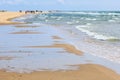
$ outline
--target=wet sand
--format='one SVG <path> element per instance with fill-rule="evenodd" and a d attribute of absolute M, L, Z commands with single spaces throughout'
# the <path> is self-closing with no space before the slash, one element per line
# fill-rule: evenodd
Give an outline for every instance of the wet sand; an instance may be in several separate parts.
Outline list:
<path fill-rule="evenodd" d="M 11 60 L 15 57 L 4 56 L 0 56 L 0 60 Z"/>
<path fill-rule="evenodd" d="M 19 73 L 5 72 L 5 70 L 1 70 L 0 73 L 0 79 L 3 80 L 120 80 L 120 75 L 119 75 L 112 71 L 111 70 L 99 65 L 89 64 L 83 64 L 85 65 L 80 65 L 80 69 L 78 70 L 62 71 L 49 71 L 33 72 L 28 74 L 26 73 L 21 74 Z"/>
<path fill-rule="evenodd" d="M 52 35 L 53 39 L 58 39 L 58 40 L 63 38 L 57 36 L 53 36 Z"/>
<path fill-rule="evenodd" d="M 13 32 L 9 34 L 41 34 L 41 32 L 29 31 L 21 31 L 19 32 Z"/>
<path fill-rule="evenodd" d="M 41 26 L 36 26 L 24 25 L 17 25 L 14 27 L 19 28 L 34 28 L 39 27 Z"/>
<path fill-rule="evenodd" d="M 52 44 L 54 45 L 46 46 L 26 46 L 24 47 L 33 48 L 62 48 L 66 50 L 67 52 L 76 54 L 81 55 L 82 55 L 82 52 L 74 47 L 73 45 L 69 44 Z"/>
<path fill-rule="evenodd" d="M 38 29 L 39 30 L 44 32 L 44 34 L 36 34 L 36 32 L 20 32 L 20 31 L 17 27 L 17 32 L 10 31 L 12 30 L 16 30 L 11 27 L 8 31 L 4 32 L 0 33 L 3 35 L 4 33 L 4 36 L 1 36 L 0 45 L 1 46 L 2 46 L 0 50 L 3 53 L 0 53 L 0 62 L 3 62 L 4 64 L 4 60 L 8 60 L 9 64 L 11 62 L 9 61 L 15 58 L 13 57 L 7 56 L 3 56 L 1 55 L 9 53 L 8 54 L 12 55 L 16 54 L 20 55 L 24 54 L 28 54 L 28 56 L 27 57 L 31 55 L 32 56 L 31 54 L 35 54 L 37 57 L 37 55 L 41 54 L 37 52 L 38 54 L 36 55 L 35 52 L 36 50 L 46 52 L 44 51 L 48 51 L 45 53 L 50 53 L 51 50 L 51 48 L 64 53 L 64 51 L 60 49 L 62 48 L 63 49 L 69 53 L 80 54 L 78 55 L 84 56 L 82 51 L 75 48 L 74 45 L 70 44 L 69 42 L 65 42 L 59 35 L 54 36 L 55 32 L 53 28 L 53 31 L 51 31 L 49 26 L 49 31 L 48 28 L 43 27 Z M 50 71 L 52 70 L 38 71 L 36 70 L 29 73 L 21 73 L 9 71 L 7 69 L 1 68 L 0 73 L 0 80 L 120 80 L 120 75 L 115 72 L 112 70 L 101 65 L 96 64 L 92 64 L 86 63 L 88 64 L 78 64 L 78 66 L 79 68 L 75 70 L 62 70 Z M 21 16 L 24 13 L 12 12 L 7 12 L 1 13 L 0 11 L 0 24 L 14 24 L 14 22 L 8 21 L 12 18 Z M 57 41 L 59 42 L 54 43 L 55 40 L 53 39 L 60 39 L 61 41 L 62 42 Z M 32 60 L 33 59 L 39 63 L 40 61 L 35 60 L 36 58 L 36 57 L 33 56 Z M 54 44 L 49 45 L 49 43 L 48 41 L 49 41 Z M 30 65 L 34 63 L 27 63 L 29 64 L 24 64 L 26 65 L 30 64 Z M 56 60 L 57 59 L 52 57 L 52 59 Z M 30 34 L 29 36 L 23 34 Z M 38 44 L 41 46 L 36 46 L 36 44 Z M 28 52 L 23 52 L 24 50 L 24 49 Z M 46 64 L 43 62 L 39 64 Z M 19 63 L 20 66 L 23 63 Z M 45 42 L 46 44 L 42 45 L 39 44 L 44 44 Z M 9 32 L 13 34 L 10 34 L 8 32 L 9 30 Z M 32 35 L 33 33 L 37 35 Z M 51 53 L 52 53 L 55 51 L 53 50 Z M 3 27 L 5 26 L 1 26 L 0 28 Z M 39 60 L 39 56 L 37 59 Z M 64 60 L 68 60 L 67 58 Z M 33 40 L 31 39 L 36 38 Z M 46 40 L 48 42 L 47 44 Z M 31 45 L 34 44 L 34 46 Z M 40 49 L 43 48 L 43 50 Z M 19 59 L 16 60 L 19 61 Z M 11 68 L 14 69 L 14 67 Z M 20 34 L 22 35 L 17 35 Z M 31 37 L 33 38 L 28 38 Z M 32 42 L 27 42 L 30 41 Z M 34 51 L 30 51 L 31 50 L 32 50 Z M 49 58 L 48 54 L 47 55 Z M 42 57 L 45 58 L 47 57 Z M 52 41 L 51 39 L 52 37 Z M 50 50 L 48 50 L 49 48 Z M 13 49 L 13 53 L 12 51 Z M 4 53 L 5 51 L 6 53 Z M 59 52 L 58 54 L 60 54 Z M 32 62 L 31 60 L 30 62 Z M 60 63 L 59 61 L 58 63 Z M 55 65 L 54 63 L 53 65 Z M 34 66 L 36 66 L 35 64 Z M 73 66 L 75 66 L 74 64 Z M 10 67 L 9 65 L 8 67 Z M 6 31 L 6 28 L 5 29 Z M 54 33 L 51 33 L 52 32 Z M 11 41 L 12 40 L 14 41 Z M 40 41 L 41 40 L 43 41 Z M 16 43 L 17 42 L 19 43 Z M 9 52 L 10 51 L 12 52 Z M 49 61 L 48 62 L 49 64 Z"/>

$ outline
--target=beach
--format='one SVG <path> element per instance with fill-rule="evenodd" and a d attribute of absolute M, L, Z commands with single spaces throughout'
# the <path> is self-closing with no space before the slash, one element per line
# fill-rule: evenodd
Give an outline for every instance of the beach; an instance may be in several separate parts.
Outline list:
<path fill-rule="evenodd" d="M 0 44 L 0 72 L 0 80 L 120 80 L 120 74 L 113 68 L 108 67 L 111 65 L 114 67 L 113 63 L 110 62 L 106 60 L 97 57 L 93 60 L 92 55 L 88 55 L 71 43 L 73 43 L 73 42 L 69 40 L 76 40 L 78 39 L 71 36 L 75 35 L 70 31 L 67 33 L 63 31 L 59 30 L 59 28 L 54 27 L 50 25 L 46 25 L 40 24 L 41 25 L 35 24 L 19 24 L 22 22 L 13 22 L 9 20 L 25 15 L 25 13 L 15 12 L 0 12 L 0 35 L 1 39 Z M 107 61 L 109 65 L 107 67 Z M 65 34 L 70 34 L 71 35 L 67 35 Z"/>
<path fill-rule="evenodd" d="M 0 12 L 0 24 L 15 24 L 15 22 L 11 22 L 10 20 L 14 18 L 19 17 L 25 14 L 24 12 L 20 13 L 21 12 Z"/>
<path fill-rule="evenodd" d="M 120 76 L 114 72 L 106 68 L 99 65 L 86 64 L 84 65 L 80 65 L 80 69 L 79 70 L 63 71 L 49 71 L 33 72 L 28 74 L 22 73 L 24 74 L 15 73 L 5 72 L 4 70 L 0 71 L 0 79 L 7 80 L 25 80 L 27 79 L 32 80 L 36 80 L 34 79 L 39 80 L 44 80 L 42 79 L 47 80 L 57 80 L 55 79 L 59 80 L 63 79 L 61 80 L 97 80 L 95 79 L 99 80 L 103 79 L 101 80 L 109 80 L 107 79 L 112 80 L 119 80 L 120 78 Z"/>

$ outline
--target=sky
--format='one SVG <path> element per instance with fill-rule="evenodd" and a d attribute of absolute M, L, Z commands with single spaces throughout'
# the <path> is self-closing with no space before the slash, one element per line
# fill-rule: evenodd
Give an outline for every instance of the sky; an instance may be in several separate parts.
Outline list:
<path fill-rule="evenodd" d="M 9 10 L 13 11 L 22 10 L 73 10 L 77 11 L 80 10 L 85 10 L 85 11 L 89 10 L 96 11 L 94 10 L 100 11 L 111 10 L 109 11 L 114 10 L 120 10 L 120 0 L 0 0 L 0 10 Z"/>

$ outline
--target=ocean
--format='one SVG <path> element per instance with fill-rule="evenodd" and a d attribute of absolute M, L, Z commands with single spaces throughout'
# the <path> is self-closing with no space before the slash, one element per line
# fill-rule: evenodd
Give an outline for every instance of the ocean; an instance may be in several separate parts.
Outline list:
<path fill-rule="evenodd" d="M 120 63 L 120 12 L 118 11 L 61 11 L 59 12 L 50 13 L 42 14 L 30 14 L 23 17 L 17 18 L 13 21 L 19 21 L 35 25 L 40 25 L 42 24 L 50 26 L 57 27 L 63 33 L 66 35 L 65 39 L 66 39 L 71 43 L 77 48 L 81 50 L 82 52 L 91 54 L 95 56 L 101 57 L 114 62 L 116 63 Z"/>

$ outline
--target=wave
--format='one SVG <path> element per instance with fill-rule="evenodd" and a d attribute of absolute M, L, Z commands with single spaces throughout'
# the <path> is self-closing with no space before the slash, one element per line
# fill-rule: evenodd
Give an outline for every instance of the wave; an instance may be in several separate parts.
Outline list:
<path fill-rule="evenodd" d="M 85 20 L 94 21 L 98 20 L 95 18 L 85 18 Z"/>
<path fill-rule="evenodd" d="M 60 13 L 69 14 L 77 14 L 90 15 L 110 15 L 108 16 L 113 15 L 120 15 L 120 13 L 113 12 L 109 12 L 99 11 L 101 12 L 97 11 L 99 12 L 95 11 L 80 11 L 76 12 L 62 12 Z"/>
<path fill-rule="evenodd" d="M 18 18 L 13 19 L 13 21 L 26 22 L 25 20 L 26 20 L 34 18 L 35 15 L 31 14 L 27 14 L 27 15 L 22 16 Z"/>
<path fill-rule="evenodd" d="M 102 40 L 113 41 L 119 41 L 120 39 L 116 37 L 112 36 L 108 36 L 96 33 L 97 32 L 88 31 L 90 30 L 83 29 L 83 27 L 90 27 L 86 25 L 87 26 L 82 25 L 80 26 L 76 26 L 77 29 L 83 32 L 92 37 L 96 39 Z"/>

